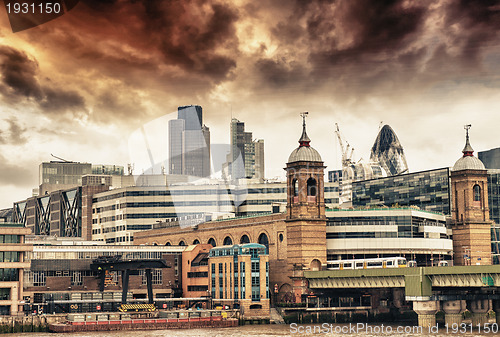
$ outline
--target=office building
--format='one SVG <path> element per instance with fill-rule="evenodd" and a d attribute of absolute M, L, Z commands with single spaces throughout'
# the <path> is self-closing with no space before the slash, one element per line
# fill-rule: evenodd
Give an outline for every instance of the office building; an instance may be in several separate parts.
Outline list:
<path fill-rule="evenodd" d="M 77 187 L 82 185 L 82 178 L 84 175 L 95 174 L 102 175 L 123 176 L 124 172 L 123 166 L 94 164 L 63 161 L 42 162 L 39 167 L 39 190 L 37 193 L 33 192 L 33 196 L 42 196 L 58 190 L 65 190 Z"/>
<path fill-rule="evenodd" d="M 478 153 L 478 157 L 484 165 L 486 169 L 500 169 L 500 148 L 494 148 L 496 149 L 492 149 L 485 151 L 479 151 Z"/>
<path fill-rule="evenodd" d="M 209 289 L 209 278 L 208 273 L 209 269 L 208 264 L 209 256 L 209 252 L 212 247 L 210 244 L 201 244 L 194 242 L 193 244 L 186 247 L 182 254 L 182 283 L 183 297 L 194 298 L 198 298 L 209 297 L 210 294 Z"/>
<path fill-rule="evenodd" d="M 439 260 L 451 260 L 453 248 L 450 229 L 447 229 L 445 216 L 439 213 L 424 211 L 409 208 L 388 208 L 361 210 L 330 210 L 326 212 L 327 220 L 327 248 L 328 260 L 373 258 L 399 256 L 406 257 L 407 261 L 416 260 L 418 265 L 424 266 L 437 265 Z"/>
<path fill-rule="evenodd" d="M 20 303 L 24 298 L 23 287 L 24 269 L 30 268 L 30 263 L 26 256 L 33 248 L 31 244 L 25 243 L 25 236 L 31 233 L 30 229 L 26 228 L 21 224 L 16 223 L 0 222 L 0 315 L 16 315 L 24 309 Z"/>
<path fill-rule="evenodd" d="M 490 169 L 488 171 L 488 202 L 490 213 L 490 218 L 493 222 L 491 232 L 491 244 L 492 256 L 493 264 L 500 264 L 500 170 Z"/>
<path fill-rule="evenodd" d="M 388 175 L 397 175 L 409 172 L 403 148 L 393 129 L 388 125 L 384 125 L 380 131 L 371 150 L 370 161 L 374 163 L 379 163 Z"/>
<path fill-rule="evenodd" d="M 169 173 L 204 177 L 210 176 L 210 130 L 203 123 L 201 106 L 191 106 L 178 106 L 178 119 L 169 121 Z"/>
<path fill-rule="evenodd" d="M 269 319 L 270 315 L 269 266 L 269 258 L 264 245 L 253 243 L 225 246 L 211 248 L 208 261 L 209 265 L 209 274 L 210 290 L 214 304 L 227 305 L 233 308 L 240 308 L 244 319 Z"/>
<path fill-rule="evenodd" d="M 229 163 L 232 180 L 243 178 L 256 178 L 262 180 L 264 179 L 264 142 L 262 139 L 258 140 L 252 140 L 252 132 L 246 132 L 244 123 L 235 118 L 234 117 L 231 121 L 230 131 L 231 133 L 231 152 L 229 156 Z"/>
<path fill-rule="evenodd" d="M 14 221 L 22 224 L 32 230 L 33 234 L 38 235 L 78 238 L 82 238 L 88 240 L 92 240 L 92 197 L 95 193 L 108 190 L 112 183 L 112 176 L 92 175 L 81 178 L 82 182 L 80 186 L 64 190 L 58 190 L 39 196 L 29 198 L 25 200 L 14 203 L 13 210 L 13 217 Z"/>
<path fill-rule="evenodd" d="M 438 212 L 448 215 L 450 212 L 451 192 L 450 185 L 450 172 L 449 168 L 437 169 L 375 179 L 356 182 L 352 182 L 353 190 L 353 196 L 352 203 L 353 207 L 408 206 L 416 206 L 423 210 Z"/>
<path fill-rule="evenodd" d="M 88 163 L 54 161 L 49 162 L 44 162 L 39 165 L 39 179 L 40 189 L 39 194 L 43 196 L 49 193 L 59 190 L 63 190 L 81 186 L 82 182 L 82 176 L 88 174 L 92 174 L 92 164 Z"/>

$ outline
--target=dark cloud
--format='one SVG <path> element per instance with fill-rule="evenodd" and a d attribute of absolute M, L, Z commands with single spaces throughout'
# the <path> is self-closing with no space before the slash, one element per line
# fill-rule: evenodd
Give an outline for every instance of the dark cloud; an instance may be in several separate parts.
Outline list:
<path fill-rule="evenodd" d="M 0 93 L 9 103 L 29 102 L 33 102 L 42 110 L 47 113 L 56 113 L 72 111 L 81 111 L 85 109 L 85 103 L 83 97 L 74 91 L 62 89 L 55 86 L 41 85 L 39 80 L 40 72 L 38 63 L 35 59 L 31 58 L 24 52 L 9 46 L 0 46 Z"/>
<path fill-rule="evenodd" d="M 454 39 L 452 41 L 454 47 L 460 51 L 460 56 L 458 60 L 470 67 L 479 64 L 480 59 L 483 48 L 489 46 L 494 40 L 498 40 L 500 25 L 500 1 L 496 0 L 461 0 L 459 1 L 451 1 L 446 9 L 446 15 L 445 19 L 447 31 L 447 35 Z"/>
<path fill-rule="evenodd" d="M 182 2 L 158 1 L 144 1 L 143 5 L 147 16 L 143 17 L 146 33 L 161 42 L 160 49 L 165 63 L 177 65 L 187 71 L 208 75 L 216 81 L 226 78 L 230 70 L 236 66 L 235 55 L 226 55 L 219 53 L 218 48 L 228 49 L 234 52 L 237 48 L 234 24 L 238 18 L 236 10 L 225 5 L 203 1 Z"/>
<path fill-rule="evenodd" d="M 206 86 L 225 79 L 236 66 L 236 56 L 238 52 L 238 41 L 236 37 L 235 24 L 238 18 L 237 10 L 228 4 L 224 4 L 209 0 L 177 1 L 136 0 L 124 1 L 107 1 L 85 0 L 61 21 L 57 29 L 46 29 L 42 31 L 33 32 L 34 36 L 46 40 L 49 36 L 53 42 L 60 41 L 60 45 L 80 59 L 91 61 L 99 60 L 99 64 L 93 64 L 105 74 L 125 75 L 125 71 L 132 72 L 139 70 L 158 73 L 158 69 L 163 65 L 178 67 L 184 74 L 172 72 L 171 76 L 182 80 L 194 78 L 206 82 Z"/>
<path fill-rule="evenodd" d="M 266 87 L 286 86 L 294 87 L 298 90 L 309 90 L 334 82 L 337 89 L 354 94 L 376 90 L 378 81 L 384 81 L 393 76 L 397 79 L 404 78 L 421 65 L 426 52 L 425 48 L 414 45 L 423 29 L 428 10 L 425 2 L 415 4 L 399 0 L 375 1 L 363 0 L 351 1 L 347 0 L 333 1 L 325 0 L 297 1 L 288 7 L 287 15 L 283 16 L 271 29 L 273 36 L 278 44 L 277 54 L 273 59 L 267 58 L 258 59 L 255 64 L 258 73 Z"/>
<path fill-rule="evenodd" d="M 390 61 L 402 51 L 411 45 L 417 38 L 425 18 L 426 9 L 423 4 L 410 6 L 406 5 L 404 1 L 378 1 L 360 0 L 358 1 L 342 1 L 333 12 L 333 16 L 328 16 L 322 13 L 330 13 L 325 10 L 315 15 L 307 14 L 311 17 L 308 21 L 309 39 L 321 42 L 316 49 L 311 52 L 310 60 L 319 71 L 314 75 L 329 75 L 324 72 L 325 65 L 342 66 L 353 64 L 371 63 L 375 61 Z M 338 30 L 339 34 L 331 36 L 331 29 Z M 333 28 L 331 22 L 336 22 Z"/>
<path fill-rule="evenodd" d="M 304 76 L 304 72 L 301 67 L 293 64 L 291 64 L 282 59 L 282 60 L 277 61 L 266 59 L 261 59 L 256 62 L 256 70 L 260 73 L 264 80 L 268 85 L 273 87 L 278 88 L 288 85 L 300 78 Z"/>
<path fill-rule="evenodd" d="M 22 97 L 28 99 L 40 100 L 42 96 L 42 91 L 38 82 L 37 75 L 39 68 L 38 63 L 33 59 L 29 58 L 27 54 L 14 48 L 7 46 L 0 46 L 0 77 L 1 92 L 3 96 L 9 98 Z"/>

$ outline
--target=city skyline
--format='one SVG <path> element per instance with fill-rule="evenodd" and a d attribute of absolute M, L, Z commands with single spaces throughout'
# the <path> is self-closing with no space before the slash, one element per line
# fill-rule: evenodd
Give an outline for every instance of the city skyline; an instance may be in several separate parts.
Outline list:
<path fill-rule="evenodd" d="M 448 1 L 409 3 L 405 1 L 372 2 L 368 1 L 309 2 L 279 1 L 238 2 L 208 1 L 185 3 L 115 1 L 82 1 L 70 12 L 41 26 L 13 34 L 3 7 L 0 11 L 0 158 L 0 208 L 11 207 L 13 202 L 25 199 L 38 184 L 38 164 L 52 160 L 51 153 L 71 161 L 125 165 L 130 162 L 128 140 L 133 132 L 153 120 L 175 112 L 178 106 L 196 104 L 204 108 L 204 123 L 210 128 L 212 144 L 229 144 L 231 117 L 243 121 L 256 138 L 265 140 L 266 178 L 285 177 L 283 169 L 289 153 L 297 146 L 301 131 L 300 111 L 310 111 L 307 126 L 312 146 L 321 154 L 328 170 L 341 169 L 341 154 L 334 132 L 336 122 L 351 146 L 355 148 L 354 158 L 368 160 L 382 121 L 393 128 L 404 148 L 410 172 L 452 166 L 460 156 L 465 140 L 464 124 L 471 124 L 471 144 L 476 152 L 499 147 L 494 127 L 500 119 L 499 64 L 500 56 L 500 2 L 458 3 Z"/>

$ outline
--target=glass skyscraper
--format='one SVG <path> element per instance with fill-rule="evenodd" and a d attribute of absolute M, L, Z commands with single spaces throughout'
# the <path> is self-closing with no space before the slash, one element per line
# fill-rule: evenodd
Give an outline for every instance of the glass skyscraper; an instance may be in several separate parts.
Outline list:
<path fill-rule="evenodd" d="M 210 175 L 210 129 L 203 124 L 201 106 L 195 106 L 191 105 L 178 107 L 178 119 L 169 121 L 169 174 L 182 174 L 202 177 L 206 177 Z"/>
<path fill-rule="evenodd" d="M 247 178 L 255 178 L 264 179 L 264 142 L 262 139 L 258 140 L 252 140 L 252 132 L 245 132 L 245 124 L 234 117 L 231 121 L 231 141 L 230 168 L 232 179 Z"/>

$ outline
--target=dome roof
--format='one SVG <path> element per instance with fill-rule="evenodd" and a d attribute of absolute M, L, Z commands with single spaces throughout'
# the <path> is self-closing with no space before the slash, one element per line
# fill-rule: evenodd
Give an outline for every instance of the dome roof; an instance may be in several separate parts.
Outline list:
<path fill-rule="evenodd" d="M 300 161 L 318 162 L 322 162 L 322 159 L 319 153 L 313 148 L 309 146 L 300 146 L 294 150 L 293 151 L 290 155 L 288 161 L 290 163 Z"/>
<path fill-rule="evenodd" d="M 481 160 L 473 156 L 474 151 L 470 144 L 469 139 L 469 134 L 468 132 L 471 126 L 472 125 L 465 125 L 466 133 L 466 142 L 465 146 L 463 150 L 463 157 L 457 160 L 452 169 L 452 171 L 467 170 L 467 169 L 476 170 L 485 170 L 485 167 Z"/>
<path fill-rule="evenodd" d="M 475 157 L 471 156 L 464 156 L 457 160 L 452 169 L 452 171 L 456 171 L 469 169 L 478 170 L 485 170 L 485 167 L 481 160 Z"/>
<path fill-rule="evenodd" d="M 315 149 L 311 147 L 309 143 L 311 141 L 306 132 L 305 116 L 307 115 L 307 112 L 302 114 L 303 120 L 303 131 L 300 139 L 299 140 L 299 147 L 294 150 L 289 156 L 288 163 L 298 162 L 299 161 L 318 162 L 322 162 L 322 159 L 319 153 Z"/>

